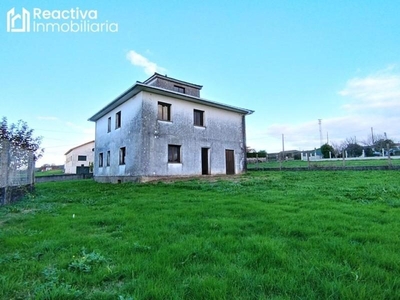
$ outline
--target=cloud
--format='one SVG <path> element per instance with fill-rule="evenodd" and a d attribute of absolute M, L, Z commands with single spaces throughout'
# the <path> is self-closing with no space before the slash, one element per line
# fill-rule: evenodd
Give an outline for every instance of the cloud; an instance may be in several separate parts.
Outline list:
<path fill-rule="evenodd" d="M 156 72 L 163 73 L 167 70 L 166 69 L 159 66 L 155 63 L 150 61 L 145 57 L 138 53 L 132 50 L 131 50 L 127 53 L 126 57 L 131 63 L 132 64 L 136 66 L 142 67 L 147 75 L 151 75 L 155 73 Z"/>
<path fill-rule="evenodd" d="M 322 136 L 322 143 L 339 144 L 349 138 L 355 139 L 360 144 L 368 140 L 373 130 L 374 136 L 386 133 L 388 137 L 396 142 L 400 142 L 400 133 L 397 127 L 400 121 L 400 75 L 396 70 L 395 66 L 391 66 L 385 69 L 363 77 L 357 77 L 349 79 L 342 90 L 338 94 L 347 102 L 345 106 L 346 110 L 340 109 L 341 106 L 325 108 L 321 126 Z M 263 124 L 255 124 L 254 130 L 248 126 L 247 135 L 247 145 L 258 150 L 264 149 L 269 153 L 282 151 L 282 133 L 284 137 L 284 146 L 286 150 L 309 150 L 320 147 L 321 141 L 318 120 L 321 114 L 317 115 L 314 120 L 295 123 L 288 122 L 271 124 L 267 126 Z M 249 123 L 253 122 L 249 119 Z"/>
<path fill-rule="evenodd" d="M 395 108 L 400 109 L 400 74 L 393 73 L 395 67 L 391 66 L 384 70 L 377 72 L 376 73 L 362 78 L 358 77 L 353 78 L 347 81 L 345 88 L 339 92 L 339 95 L 349 98 L 349 102 L 342 107 L 349 110 L 376 109 L 390 109 Z"/>
<path fill-rule="evenodd" d="M 388 117 L 384 115 L 377 114 L 372 117 L 364 114 L 350 114 L 343 116 L 339 116 L 322 119 L 321 129 L 322 133 L 322 143 L 339 144 L 349 138 L 354 138 L 357 142 L 361 144 L 369 139 L 372 127 L 375 135 L 382 135 L 386 132 L 388 137 L 396 142 L 400 141 L 400 135 L 396 127 L 391 125 L 398 123 L 398 117 L 394 116 Z M 247 131 L 247 145 L 258 150 L 265 150 L 269 153 L 282 151 L 282 133 L 284 140 L 284 146 L 286 150 L 311 150 L 319 147 L 321 143 L 318 119 L 311 121 L 295 123 L 279 123 L 271 124 L 261 131 Z"/>

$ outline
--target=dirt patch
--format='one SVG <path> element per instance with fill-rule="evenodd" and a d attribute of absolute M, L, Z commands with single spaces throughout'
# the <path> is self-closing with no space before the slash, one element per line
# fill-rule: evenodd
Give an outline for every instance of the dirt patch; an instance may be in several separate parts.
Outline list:
<path fill-rule="evenodd" d="M 142 177 L 141 182 L 144 183 L 156 183 L 160 182 L 167 183 L 171 183 L 185 181 L 196 180 L 208 182 L 214 182 L 222 180 L 231 181 L 239 181 L 242 177 L 243 176 L 239 174 L 237 175 L 210 175 L 188 176 L 181 176 L 177 177 L 177 176 L 155 177 Z"/>

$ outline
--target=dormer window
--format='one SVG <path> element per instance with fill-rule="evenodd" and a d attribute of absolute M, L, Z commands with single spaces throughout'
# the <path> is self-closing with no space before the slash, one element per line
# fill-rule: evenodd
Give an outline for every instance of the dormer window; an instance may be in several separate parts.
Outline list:
<path fill-rule="evenodd" d="M 174 91 L 185 94 L 185 88 L 180 86 L 174 85 Z"/>

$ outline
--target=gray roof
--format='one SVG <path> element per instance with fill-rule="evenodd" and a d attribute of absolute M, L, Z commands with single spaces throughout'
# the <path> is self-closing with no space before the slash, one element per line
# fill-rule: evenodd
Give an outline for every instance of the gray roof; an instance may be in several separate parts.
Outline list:
<path fill-rule="evenodd" d="M 147 84 L 154 80 L 154 79 L 158 78 L 172 82 L 179 84 L 183 84 L 183 85 L 192 87 L 200 90 L 202 89 L 202 85 L 199 85 L 191 83 L 177 79 L 170 77 L 169 77 L 166 75 L 162 75 L 158 73 L 154 73 L 152 76 L 143 82 L 141 83 L 146 84 Z"/>
<path fill-rule="evenodd" d="M 220 103 L 201 98 L 196 97 L 165 89 L 157 87 L 151 86 L 138 82 L 130 88 L 119 96 L 114 100 L 91 117 L 87 120 L 95 122 L 96 121 L 117 107 L 139 93 L 143 91 L 150 92 L 171 97 L 178 99 L 185 100 L 191 102 L 205 105 L 222 109 L 229 111 L 235 112 L 246 115 L 252 114 L 254 111 L 249 109 L 241 108 Z"/>

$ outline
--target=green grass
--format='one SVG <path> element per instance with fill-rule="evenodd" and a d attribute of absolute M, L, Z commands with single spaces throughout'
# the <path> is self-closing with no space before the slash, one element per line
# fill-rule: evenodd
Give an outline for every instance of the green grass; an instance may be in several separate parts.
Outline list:
<path fill-rule="evenodd" d="M 399 171 L 330 172 L 320 171 L 315 172 L 251 172 L 245 175 L 216 180 L 191 180 L 172 183 L 110 185 L 96 183 L 90 180 L 37 184 L 36 194 L 13 206 L 0 207 L 0 299 L 397 299 L 400 292 L 400 206 Z"/>
<path fill-rule="evenodd" d="M 345 160 L 343 163 L 343 160 L 332 160 L 310 161 L 310 162 L 298 160 L 291 160 L 285 161 L 281 163 L 275 160 L 266 162 L 252 163 L 248 163 L 248 169 L 278 168 L 307 168 L 310 166 L 311 168 L 326 167 L 353 167 L 384 166 L 388 166 L 389 164 L 396 167 L 400 166 L 400 159 L 391 159 L 390 161 L 386 158 L 387 159 L 353 160 Z"/>
<path fill-rule="evenodd" d="M 47 171 L 43 171 L 35 172 L 35 177 L 51 176 L 54 175 L 63 175 L 64 173 L 64 171 L 62 170 L 51 170 Z"/>

